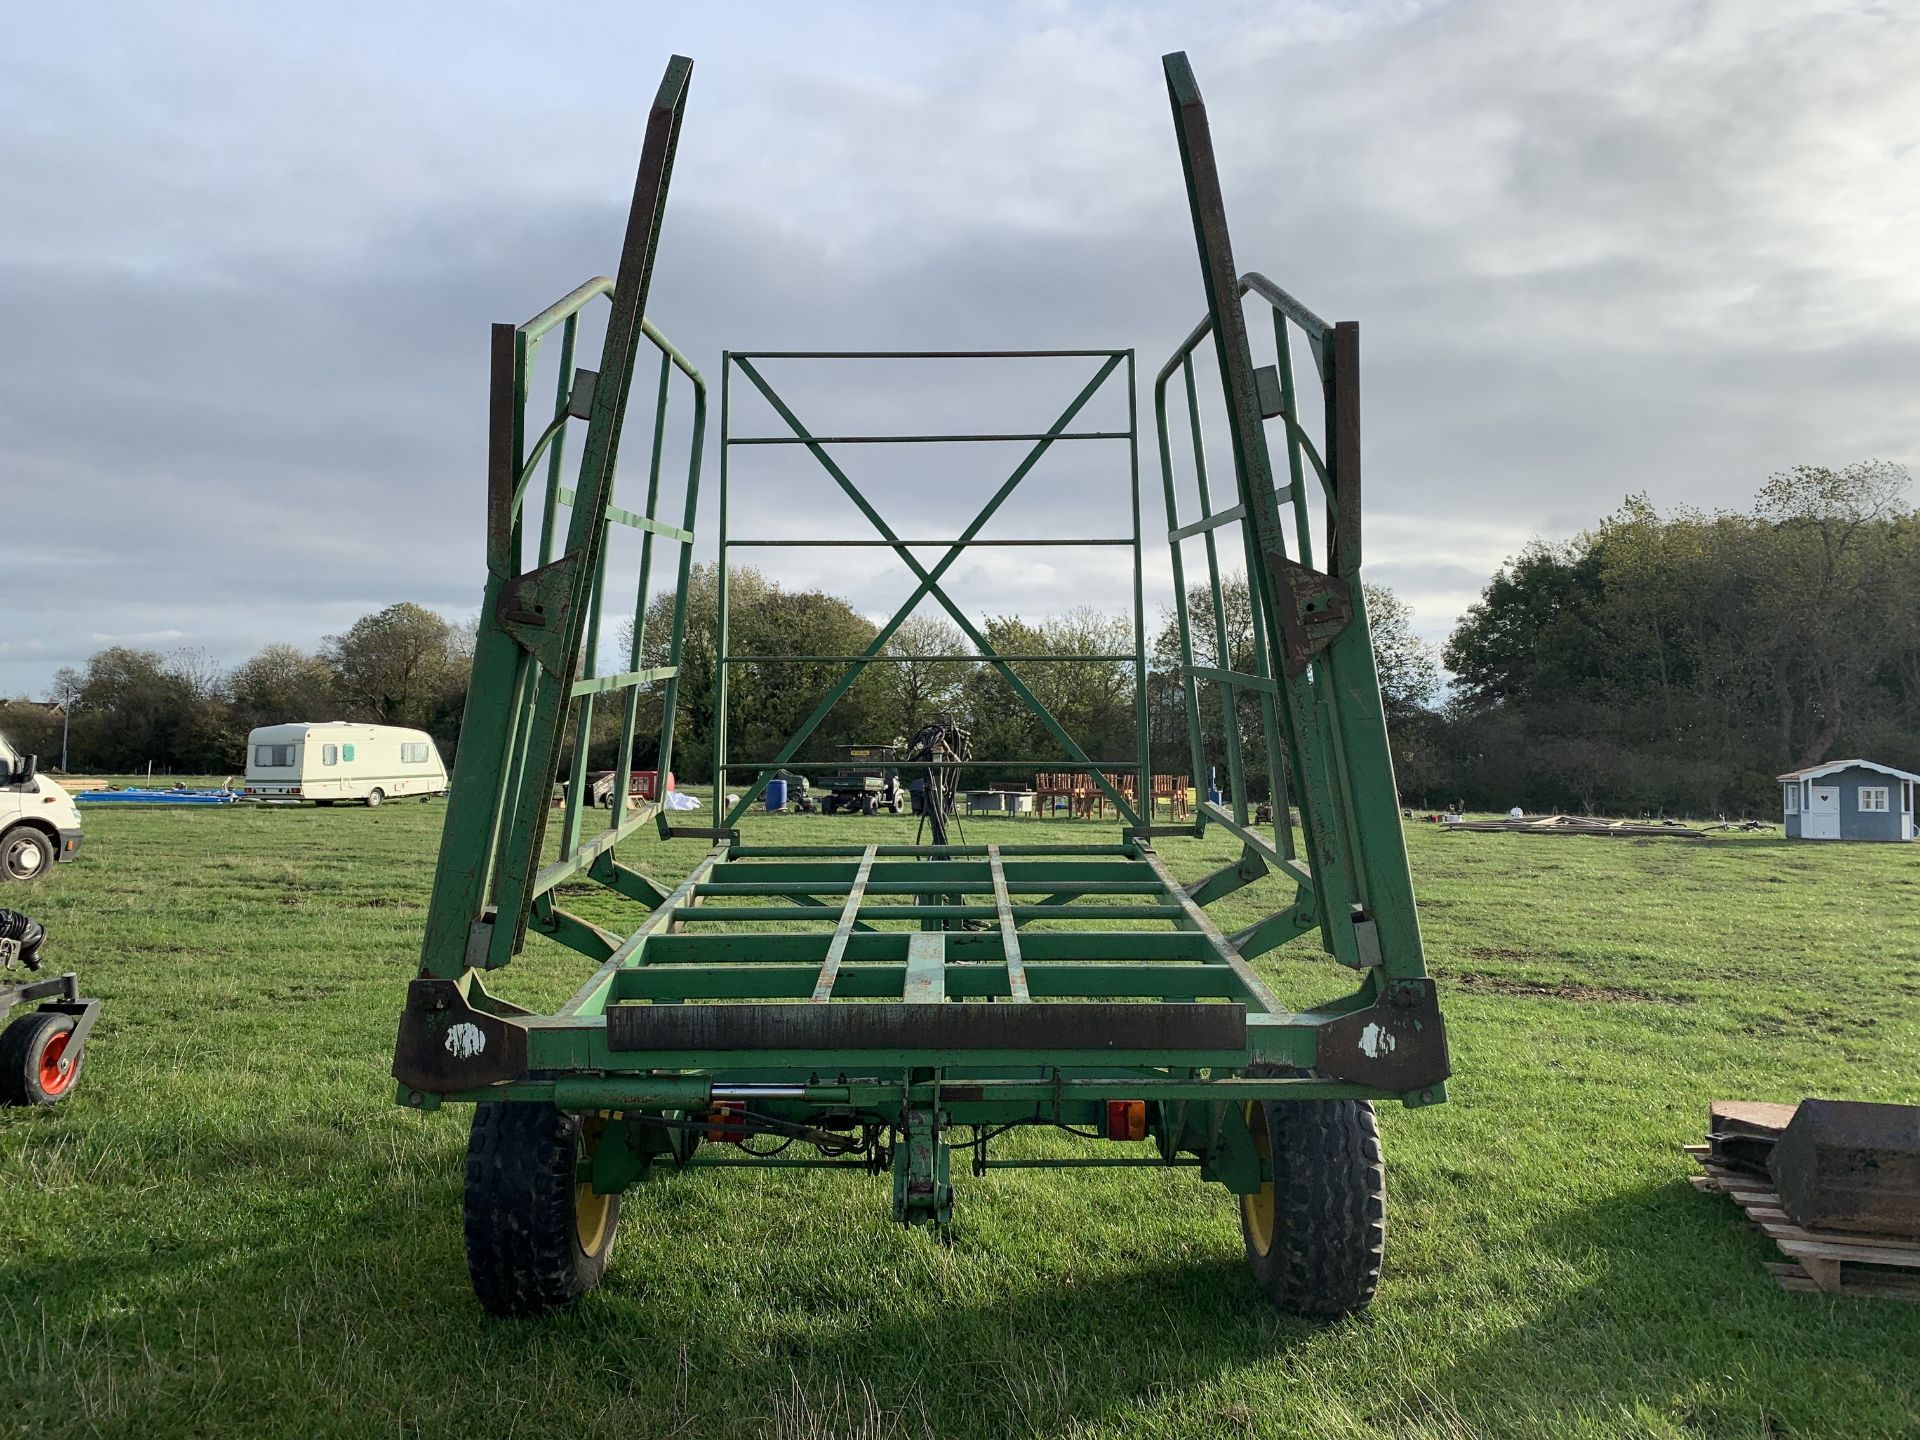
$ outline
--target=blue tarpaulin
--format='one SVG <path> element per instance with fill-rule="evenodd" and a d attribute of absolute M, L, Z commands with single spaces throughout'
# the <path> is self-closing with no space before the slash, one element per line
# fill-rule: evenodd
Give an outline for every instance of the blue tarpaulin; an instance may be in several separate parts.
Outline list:
<path fill-rule="evenodd" d="M 77 802 L 95 804 L 109 803 L 198 805 L 233 804 L 242 798 L 238 792 L 225 789 L 212 790 L 127 788 L 121 789 L 81 791 L 73 796 Z"/>

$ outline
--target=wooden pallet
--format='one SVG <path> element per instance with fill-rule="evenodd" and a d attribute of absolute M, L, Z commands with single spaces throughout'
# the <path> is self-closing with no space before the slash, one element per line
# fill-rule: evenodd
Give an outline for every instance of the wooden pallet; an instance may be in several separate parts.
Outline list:
<path fill-rule="evenodd" d="M 1767 1268 L 1788 1291 L 1891 1298 L 1920 1302 L 1920 1240 L 1808 1230 L 1795 1224 L 1786 1213 L 1775 1189 L 1768 1178 L 1718 1164 L 1704 1144 L 1683 1147 L 1706 1171 L 1690 1181 L 1698 1189 L 1730 1196 L 1752 1224 L 1776 1243 L 1787 1261 L 1767 1263 Z"/>

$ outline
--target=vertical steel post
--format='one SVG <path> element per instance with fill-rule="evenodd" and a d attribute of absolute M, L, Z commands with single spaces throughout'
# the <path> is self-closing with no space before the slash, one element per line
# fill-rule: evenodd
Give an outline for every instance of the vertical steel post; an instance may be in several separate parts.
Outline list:
<path fill-rule="evenodd" d="M 1132 540 L 1135 698 L 1137 773 L 1134 801 L 1146 827 L 1151 828 L 1155 818 L 1145 651 L 1142 527 L 1139 476 L 1136 353 L 1130 348 L 1126 352 L 1127 369 L 1129 489 Z"/>
<path fill-rule="evenodd" d="M 611 823 L 616 826 L 624 819 L 631 782 L 633 750 L 641 694 L 637 683 L 626 690 L 619 756 L 616 763 Z M 662 349 L 645 513 L 651 519 L 657 510 L 672 365 L 671 356 Z M 642 548 L 634 619 L 629 643 L 628 670 L 637 672 L 641 667 L 650 590 L 654 532 L 642 531 Z M 663 771 L 656 774 L 656 801 L 663 801 L 665 778 Z"/>
<path fill-rule="evenodd" d="M 1190 778 L 1203 797 L 1206 783 L 1202 728 L 1199 723 L 1198 681 L 1193 672 L 1194 660 L 1182 540 L 1173 537 L 1179 525 L 1179 509 L 1167 417 L 1165 375 L 1156 380 L 1154 397 L 1157 441 L 1165 498 L 1176 601 L 1175 609 L 1184 702 L 1188 720 Z M 1197 805 L 1193 809 L 1197 818 L 1204 814 Z"/>
<path fill-rule="evenodd" d="M 734 362 L 732 351 L 723 352 L 720 403 L 719 493 L 717 523 L 715 658 L 713 745 L 713 784 L 712 811 L 715 826 L 724 824 L 728 719 L 729 626 L 728 595 L 728 505 L 729 495 L 730 383 Z"/>
<path fill-rule="evenodd" d="M 1220 700 L 1229 775 L 1229 790 L 1235 819 L 1244 826 L 1248 822 L 1238 710 L 1238 696 L 1229 684 L 1216 680 Z M 1207 473 L 1205 446 L 1191 355 L 1183 358 L 1183 374 L 1201 515 L 1211 517 L 1213 510 Z M 1214 620 L 1216 665 L 1222 672 L 1233 670 L 1220 572 L 1215 528 L 1205 532 L 1211 606 Z M 1248 523 L 1244 518 L 1239 522 L 1244 532 Z M 1256 603 L 1252 594 L 1250 577 L 1250 603 Z M 1205 783 L 1196 774 L 1196 784 Z"/>

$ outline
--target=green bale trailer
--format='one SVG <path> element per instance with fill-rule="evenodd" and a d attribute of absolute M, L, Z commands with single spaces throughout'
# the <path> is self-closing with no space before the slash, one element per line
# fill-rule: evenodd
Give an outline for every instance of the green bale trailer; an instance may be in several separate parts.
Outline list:
<path fill-rule="evenodd" d="M 626 812 L 585 836 L 587 739 L 600 702 L 624 706 L 617 793 L 626 791 L 643 687 L 660 687 L 657 770 L 670 770 L 707 411 L 707 382 L 643 317 L 692 62 L 670 62 L 647 125 L 636 190 L 616 280 L 593 279 L 524 325 L 493 329 L 486 581 L 475 663 L 418 977 L 409 985 L 393 1068 L 401 1104 L 475 1106 L 466 1171 L 466 1234 L 472 1281 L 489 1311 L 522 1315 L 571 1302 L 599 1281 L 628 1190 L 664 1169 L 715 1166 L 852 1167 L 891 1177 L 893 1216 L 949 1235 L 953 1166 L 1190 1166 L 1237 1197 L 1250 1269 L 1274 1304 L 1305 1315 L 1341 1315 L 1373 1297 L 1384 1241 L 1384 1178 L 1371 1102 L 1443 1100 L 1448 1056 L 1432 980 L 1425 973 L 1358 570 L 1361 550 L 1357 330 L 1327 323 L 1260 276 L 1235 271 L 1203 104 L 1183 55 L 1166 57 L 1177 137 L 1196 231 L 1207 315 L 1158 373 L 1153 402 L 1173 554 L 1184 700 L 1195 776 L 1223 761 L 1229 788 L 1182 825 L 1155 825 L 1146 724 L 1141 498 L 1132 350 L 1037 352 L 1085 364 L 1089 378 L 1045 432 L 828 437 L 811 431 L 764 374 L 772 361 L 1011 361 L 1036 352 L 727 353 L 721 358 L 713 810 L 705 828 L 686 813 Z M 939 606 L 1059 746 L 1054 756 L 979 759 L 997 770 L 1083 770 L 1107 791 L 1120 831 L 1097 844 L 747 844 L 736 827 L 769 778 L 790 770 L 822 720 L 923 600 Z M 802 446 L 871 523 L 873 534 L 837 542 L 890 549 L 917 585 L 776 755 L 728 756 L 727 557 L 760 537 L 728 536 L 729 463 L 763 443 Z M 1131 534 L 1086 541 L 1126 552 L 1132 565 L 1137 750 L 1129 756 L 1090 756 L 1015 670 L 1073 658 L 999 654 L 941 582 L 1027 475 L 1057 445 L 1096 443 L 1123 457 Z M 1019 446 L 1022 458 L 930 565 L 834 459 L 844 443 L 973 443 Z M 579 953 L 595 968 L 555 1013 L 535 1013 L 494 994 L 530 931 Z M 1334 1003 L 1290 1009 L 1249 961 L 1314 936 L 1355 988 Z M 642 552 L 629 664 L 597 674 L 610 534 L 638 530 Z M 643 354 L 657 356 L 654 431 L 643 506 L 615 503 L 613 477 L 625 408 Z M 1215 509 L 1208 484 L 1194 362 L 1210 347 L 1227 404 L 1232 503 Z M 990 1156 L 990 1146 L 1014 1127 L 1052 1127 L 1119 1142 L 1111 1156 Z M 1221 827 L 1241 843 L 1239 859 L 1210 874 L 1182 880 L 1154 841 Z M 1229 934 L 1208 908 L 1265 876 L 1294 887 L 1285 909 Z M 1254 642 L 1235 655 L 1195 639 L 1224 635 L 1223 565 L 1245 565 Z M 663 439 L 675 390 L 691 393 L 678 516 L 664 519 Z M 615 933 L 561 908 L 561 885 L 597 884 L 633 905 L 633 924 Z M 1187 405 L 1198 516 L 1183 520 L 1166 404 L 1176 380 Z M 656 548 L 676 546 L 671 634 L 647 647 L 645 622 Z M 621 862 L 647 830 L 693 862 L 670 889 Z M 753 388 L 791 432 L 739 437 L 728 428 L 734 378 Z M 558 338 L 560 380 L 550 416 L 536 415 L 528 381 L 541 346 Z M 1087 431 L 1074 423 L 1098 392 L 1124 388 L 1125 430 Z M 574 367 L 584 309 L 610 301 L 598 371 Z M 1255 368 L 1246 295 L 1271 317 L 1278 360 Z M 1189 615 L 1185 552 L 1204 554 L 1206 615 Z M 1260 826 L 1249 778 L 1265 775 L 1277 827 Z M 1220 735 L 1204 733 L 1201 693 L 1215 686 Z M 1278 426 L 1287 474 L 1276 485 L 1268 424 Z M 1316 566 L 1310 518 L 1320 507 L 1327 554 Z M 569 711 L 575 732 L 570 774 L 559 773 Z M 585 432 L 570 476 L 562 455 L 573 431 Z M 1297 384 L 1291 356 L 1303 344 L 1312 373 Z M 1303 405 L 1324 404 L 1324 425 L 1302 424 Z"/>

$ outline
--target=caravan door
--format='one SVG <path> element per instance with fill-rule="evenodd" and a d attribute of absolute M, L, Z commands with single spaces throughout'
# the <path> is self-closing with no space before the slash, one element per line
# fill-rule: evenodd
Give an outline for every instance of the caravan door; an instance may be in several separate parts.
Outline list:
<path fill-rule="evenodd" d="M 1813 785 L 1810 790 L 1809 802 L 1802 817 L 1802 838 L 1839 840 L 1840 789 L 1836 786 Z"/>

